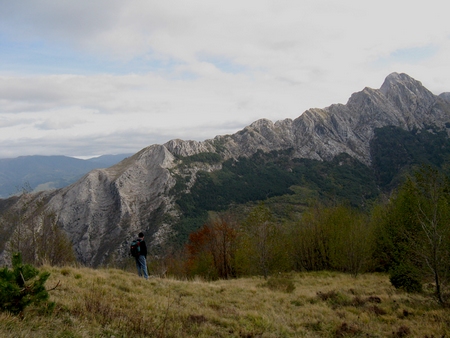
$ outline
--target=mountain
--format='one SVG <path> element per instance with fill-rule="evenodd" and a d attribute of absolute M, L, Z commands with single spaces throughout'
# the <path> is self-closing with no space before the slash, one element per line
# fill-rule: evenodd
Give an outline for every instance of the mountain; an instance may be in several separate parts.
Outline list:
<path fill-rule="evenodd" d="M 16 158 L 0 159 L 0 198 L 5 198 L 18 193 L 24 188 L 28 188 L 36 191 L 61 188 L 73 183 L 79 179 L 85 174 L 90 171 L 97 168 L 107 168 L 119 162 L 132 154 L 121 154 L 119 155 L 105 155 L 87 160 L 83 160 L 64 156 L 23 156 Z"/>
<path fill-rule="evenodd" d="M 300 191 L 320 198 L 347 199 L 353 204 L 362 207 L 382 191 L 394 187 L 400 176 L 410 167 L 421 161 L 442 164 L 450 157 L 450 102 L 448 94 L 434 95 L 418 81 L 405 74 L 389 74 L 379 89 L 366 88 L 352 95 L 346 104 L 337 104 L 321 109 L 309 109 L 297 118 L 273 122 L 266 119 L 258 120 L 235 134 L 219 136 L 204 142 L 172 140 L 162 145 L 152 145 L 106 169 L 95 169 L 70 186 L 55 191 L 36 194 L 33 198 L 44 201 L 46 208 L 56 214 L 60 226 L 73 242 L 77 257 L 84 264 L 96 266 L 119 261 L 126 257 L 130 239 L 143 230 L 151 247 L 164 249 L 175 240 L 182 241 L 205 220 L 206 210 L 223 210 L 232 205 L 260 200 L 281 198 Z M 0 211 L 24 205 L 23 197 L 0 202 Z M 13 229 L 4 230 L 5 237 L 11 236 Z"/>

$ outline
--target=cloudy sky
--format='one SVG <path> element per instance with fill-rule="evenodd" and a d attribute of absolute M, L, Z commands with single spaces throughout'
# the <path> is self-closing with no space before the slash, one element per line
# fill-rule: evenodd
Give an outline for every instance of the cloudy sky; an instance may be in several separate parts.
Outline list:
<path fill-rule="evenodd" d="M 351 94 L 366 87 L 379 88 L 390 72 L 404 72 L 418 80 L 436 95 L 450 90 L 450 26 L 445 2 L 434 0 L 419 2 L 396 0 L 363 1 L 359 0 L 229 0 L 225 1 L 199 0 L 66 0 L 0 0 L 0 158 L 39 154 L 44 155 L 89 156 L 104 154 L 133 153 L 151 144 L 162 143 L 174 138 L 204 140 L 220 134 L 230 134 L 263 117 L 273 121 L 300 116 L 306 109 L 314 107 L 322 108 L 335 103 L 346 103 Z"/>

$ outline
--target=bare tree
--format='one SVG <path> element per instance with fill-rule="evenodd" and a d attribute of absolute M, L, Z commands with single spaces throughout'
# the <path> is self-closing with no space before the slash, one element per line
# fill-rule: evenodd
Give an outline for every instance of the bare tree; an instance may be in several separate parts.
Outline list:
<path fill-rule="evenodd" d="M 12 229 L 12 234 L 6 249 L 11 257 L 15 253 L 21 253 L 24 262 L 36 265 L 40 265 L 46 263 L 53 265 L 60 265 L 75 262 L 75 257 L 72 245 L 63 230 L 59 228 L 55 213 L 45 209 L 45 204 L 38 194 L 23 192 L 15 206 L 2 215 L 1 220 L 2 226 L 8 227 Z"/>
<path fill-rule="evenodd" d="M 410 182 L 411 193 L 415 195 L 417 203 L 416 216 L 421 229 L 421 233 L 410 233 L 411 239 L 411 243 L 418 256 L 429 270 L 434 279 L 436 296 L 441 305 L 445 303 L 442 290 L 443 285 L 447 280 L 450 267 L 450 185 L 447 177 L 436 169 L 429 167 L 422 167 L 415 175 L 415 180 Z"/>
<path fill-rule="evenodd" d="M 276 227 L 270 210 L 261 203 L 252 210 L 243 224 L 244 232 L 248 239 L 247 244 L 249 246 L 253 246 L 253 251 L 255 254 L 255 262 L 258 273 L 262 274 L 266 280 L 270 271 L 270 265 L 274 250 L 274 246 L 272 245 L 275 239 Z"/>

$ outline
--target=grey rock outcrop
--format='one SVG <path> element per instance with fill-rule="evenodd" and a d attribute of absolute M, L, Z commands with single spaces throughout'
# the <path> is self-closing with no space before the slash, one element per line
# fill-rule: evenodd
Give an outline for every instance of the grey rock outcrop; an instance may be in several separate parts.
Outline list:
<path fill-rule="evenodd" d="M 167 169 L 172 167 L 175 158 L 163 145 L 153 145 L 114 166 L 107 169 L 94 170 L 72 185 L 63 189 L 48 201 L 48 208 L 56 212 L 60 223 L 75 245 L 76 254 L 83 263 L 96 266 L 116 257 L 126 254 L 126 240 L 144 228 L 149 229 L 148 225 L 142 222 L 149 221 L 157 209 L 164 213 L 166 205 L 170 205 L 170 199 L 167 193 L 176 182 Z"/>
<path fill-rule="evenodd" d="M 172 154 L 186 157 L 187 156 L 191 156 L 199 153 L 206 152 L 214 152 L 215 150 L 214 146 L 206 142 L 201 142 L 189 140 L 185 141 L 178 139 L 167 141 L 164 145 Z"/>
<path fill-rule="evenodd" d="M 445 93 L 442 93 L 438 96 L 445 101 L 450 102 L 450 92 L 443 92 Z"/>

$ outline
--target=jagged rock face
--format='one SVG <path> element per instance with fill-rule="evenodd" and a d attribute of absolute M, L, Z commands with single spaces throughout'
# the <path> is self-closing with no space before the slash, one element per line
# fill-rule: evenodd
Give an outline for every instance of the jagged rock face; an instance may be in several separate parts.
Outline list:
<path fill-rule="evenodd" d="M 189 140 L 190 141 L 184 141 L 179 139 L 175 139 L 168 142 L 163 145 L 173 154 L 181 156 L 192 156 L 192 155 L 204 152 L 214 152 L 215 148 L 210 144 L 205 142 L 201 142 Z"/>
<path fill-rule="evenodd" d="M 170 204 L 168 192 L 175 182 L 168 169 L 172 167 L 175 158 L 164 146 L 154 145 L 108 169 L 101 169 L 92 171 L 76 183 L 62 190 L 49 201 L 48 208 L 56 212 L 60 223 L 75 245 L 76 254 L 83 263 L 95 266 L 107 262 L 109 256 L 120 257 L 126 254 L 129 239 L 143 229 L 152 229 L 152 225 L 145 222 L 150 222 L 152 213 L 161 208 L 163 213 L 165 207 Z"/>
<path fill-rule="evenodd" d="M 232 158 L 237 158 L 241 156 L 250 156 L 258 150 L 266 152 L 288 148 L 293 146 L 295 138 L 292 134 L 292 120 L 288 119 L 274 123 L 272 121 L 265 119 L 260 119 L 236 134 L 222 136 L 218 136 L 213 140 L 204 141 L 213 145 L 221 144 L 220 148 L 225 159 Z"/>
<path fill-rule="evenodd" d="M 442 93 L 438 96 L 445 101 L 449 102 L 450 104 L 450 92 L 444 92 L 446 93 Z"/>
<path fill-rule="evenodd" d="M 180 176 L 187 182 L 187 194 L 194 183 L 199 170 L 211 171 L 221 169 L 221 163 L 211 164 L 199 163 L 183 167 L 180 158 L 206 152 L 219 153 L 223 161 L 230 158 L 249 157 L 259 150 L 266 152 L 276 150 L 293 149 L 293 157 L 328 160 L 344 152 L 370 166 L 371 161 L 369 144 L 374 135 L 374 129 L 390 125 L 409 130 L 434 125 L 444 128 L 450 121 L 450 94 L 446 93 L 435 96 L 415 80 L 404 74 L 393 73 L 387 77 L 380 89 L 367 88 L 352 95 L 346 105 L 338 104 L 322 109 L 309 109 L 295 120 L 287 119 L 273 123 L 266 119 L 259 120 L 233 135 L 218 136 L 205 142 L 172 140 L 163 145 L 153 145 L 110 168 L 92 171 L 76 183 L 53 194 L 46 207 L 57 214 L 60 226 L 66 231 L 73 243 L 79 260 L 85 264 L 95 266 L 126 258 L 129 240 L 140 231 L 146 231 L 148 243 L 163 245 L 172 230 L 170 221 L 180 216 L 173 197 L 170 192 Z"/>
<path fill-rule="evenodd" d="M 408 130 L 416 128 L 423 128 L 427 125 L 436 125 L 443 128 L 449 120 L 450 108 L 444 94 L 442 98 L 434 95 L 419 82 L 404 74 L 393 73 L 387 77 L 380 89 L 367 88 L 352 95 L 346 105 L 338 104 L 322 109 L 309 109 L 293 121 L 289 119 L 273 123 L 267 120 L 259 120 L 235 135 L 215 137 L 226 149 L 225 154 L 229 157 L 250 156 L 258 150 L 268 151 L 293 148 L 297 157 L 302 157 L 321 160 L 330 160 L 340 153 L 345 152 L 366 164 L 371 165 L 369 144 L 376 128 L 392 125 Z"/>

